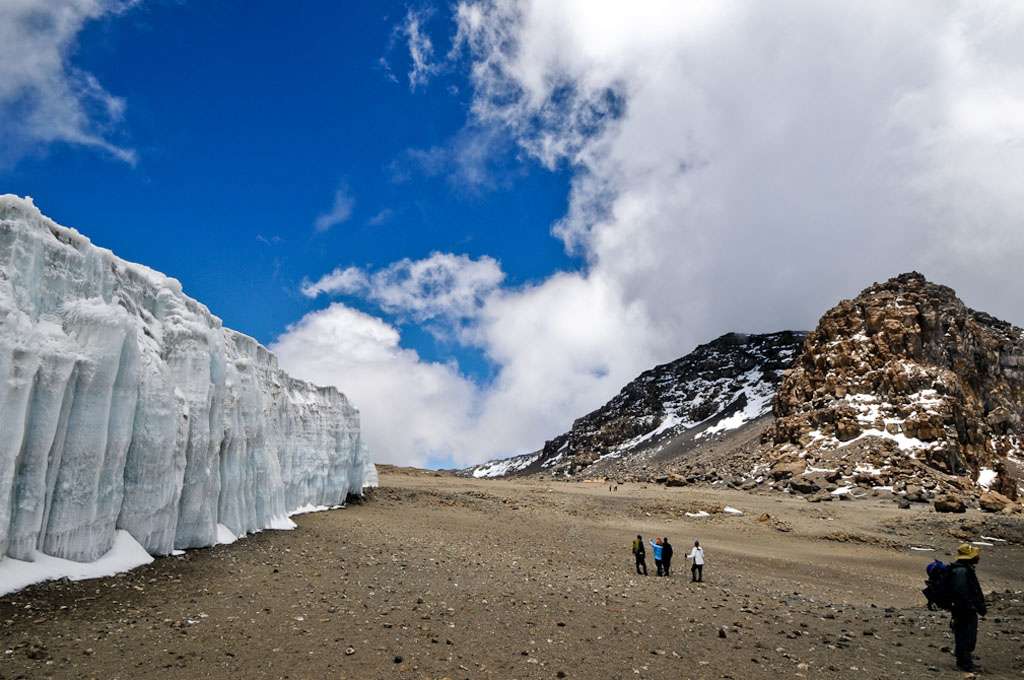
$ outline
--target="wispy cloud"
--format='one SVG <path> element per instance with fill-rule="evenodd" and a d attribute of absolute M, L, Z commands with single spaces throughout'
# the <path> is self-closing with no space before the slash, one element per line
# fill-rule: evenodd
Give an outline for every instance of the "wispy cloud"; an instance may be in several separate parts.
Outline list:
<path fill-rule="evenodd" d="M 366 222 L 370 226 L 380 226 L 389 222 L 395 217 L 395 211 L 390 208 L 384 208 L 377 213 Z"/>
<path fill-rule="evenodd" d="M 411 90 L 427 84 L 432 76 L 439 70 L 438 64 L 434 63 L 434 48 L 430 36 L 425 32 L 423 25 L 429 14 L 425 12 L 420 12 L 410 9 L 407 14 L 402 29 L 405 37 L 411 63 L 408 75 L 409 85 Z"/>
<path fill-rule="evenodd" d="M 12 163 L 25 153 L 52 143 L 64 143 L 96 148 L 126 163 L 136 163 L 136 151 L 112 140 L 114 133 L 124 118 L 125 100 L 108 93 L 93 75 L 74 66 L 71 58 L 80 32 L 88 22 L 124 12 L 136 3 L 132 0 L 51 0 L 44 2 L 25 0 L 6 0 L 0 3 L 0 127 L 3 131 L 4 142 L 0 149 L 0 163 Z"/>
<path fill-rule="evenodd" d="M 444 143 L 428 147 L 408 149 L 389 166 L 393 183 L 400 184 L 408 181 L 417 175 L 428 177 L 444 177 L 455 190 L 472 193 L 505 185 L 518 170 L 518 165 L 498 162 L 505 159 L 505 155 L 511 145 L 508 136 L 499 128 L 492 126 L 467 125 Z"/>
<path fill-rule="evenodd" d="M 315 230 L 320 233 L 326 232 L 335 226 L 350 220 L 355 204 L 355 200 L 346 184 L 342 184 L 335 192 L 332 206 L 328 211 L 317 216 L 314 222 Z"/>

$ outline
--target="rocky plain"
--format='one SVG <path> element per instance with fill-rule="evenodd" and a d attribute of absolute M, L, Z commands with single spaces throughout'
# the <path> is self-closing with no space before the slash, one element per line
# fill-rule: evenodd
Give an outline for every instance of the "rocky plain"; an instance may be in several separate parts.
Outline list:
<path fill-rule="evenodd" d="M 538 479 L 478 480 L 437 473 L 383 468 L 380 488 L 367 501 L 338 510 L 299 516 L 295 531 L 265 531 L 229 545 L 193 550 L 109 579 L 45 583 L 0 598 L 0 679 L 60 678 L 119 680 L 154 678 L 420 679 L 633 678 L 956 678 L 947 614 L 926 610 L 920 590 L 928 560 L 945 559 L 963 540 L 985 543 L 978 573 L 991 605 L 977 645 L 984 677 L 1024 677 L 1024 525 L 1019 516 L 969 511 L 943 515 L 924 503 L 905 510 L 879 496 L 815 504 L 795 495 L 693 486 L 676 488 L 644 483 L 621 484 L 616 491 L 597 481 L 567 482 Z M 674 573 L 668 578 L 635 575 L 629 545 L 635 534 L 668 536 L 675 547 Z M 695 538 L 708 550 L 704 584 L 691 584 L 684 555 Z"/>

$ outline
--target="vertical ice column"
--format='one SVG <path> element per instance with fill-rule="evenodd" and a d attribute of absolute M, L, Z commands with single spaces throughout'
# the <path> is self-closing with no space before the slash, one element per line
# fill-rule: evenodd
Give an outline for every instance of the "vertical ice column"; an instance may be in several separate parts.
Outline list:
<path fill-rule="evenodd" d="M 31 561 L 40 541 L 45 513 L 48 486 L 47 481 L 59 467 L 63 440 L 58 436 L 66 426 L 76 381 L 76 359 L 73 353 L 65 351 L 55 351 L 44 342 L 39 342 L 42 346 L 32 394 L 28 406 L 21 451 L 18 458 L 11 504 L 12 513 L 7 554 L 16 559 Z"/>
<path fill-rule="evenodd" d="M 150 360 L 144 368 L 147 376 L 140 385 L 135 427 L 124 470 L 124 495 L 117 527 L 128 531 L 151 555 L 167 555 L 174 549 L 178 520 L 178 510 L 184 481 L 186 441 L 188 436 L 185 396 L 175 392 L 166 369 L 162 364 Z"/>
<path fill-rule="evenodd" d="M 41 545 L 46 554 L 79 561 L 93 561 L 110 549 L 123 494 L 122 480 L 125 458 L 130 441 L 138 392 L 138 354 L 133 321 L 121 308 L 106 304 L 96 298 L 69 303 L 64 310 L 64 329 L 84 355 L 79 364 L 65 442 L 46 519 Z"/>
<path fill-rule="evenodd" d="M 35 384 L 39 361 L 38 355 L 21 347 L 0 347 L 0 430 L 6 435 L 0 438 L 0 558 L 7 553 L 11 536 L 12 502 L 17 495 L 16 474 L 21 457 L 29 408 Z"/>
<path fill-rule="evenodd" d="M 180 549 L 213 545 L 216 541 L 217 507 L 220 484 L 218 459 L 222 436 L 222 423 L 212 422 L 209 415 L 219 397 L 218 391 L 222 386 L 213 382 L 210 355 L 221 350 L 212 332 L 175 326 L 171 333 L 165 334 L 165 359 L 174 384 L 183 395 L 186 409 L 183 415 L 187 422 L 184 453 L 185 463 L 182 492 L 180 497 L 176 532 L 175 547 Z"/>

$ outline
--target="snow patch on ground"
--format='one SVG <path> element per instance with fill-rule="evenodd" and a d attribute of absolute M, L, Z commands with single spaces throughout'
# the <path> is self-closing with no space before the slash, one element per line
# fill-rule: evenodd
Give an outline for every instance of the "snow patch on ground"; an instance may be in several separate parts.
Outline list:
<path fill-rule="evenodd" d="M 977 480 L 978 485 L 984 488 L 990 488 L 997 478 L 997 473 L 993 470 L 989 468 L 982 468 L 979 472 Z"/>
<path fill-rule="evenodd" d="M 725 506 L 723 512 L 727 514 L 738 515 L 744 515 L 743 511 L 737 509 L 730 506 Z"/>
<path fill-rule="evenodd" d="M 78 562 L 52 557 L 36 551 L 33 561 L 24 561 L 7 558 L 0 561 L 0 595 L 11 593 L 32 584 L 50 580 L 65 578 L 75 581 L 115 575 L 152 562 L 154 558 L 126 531 L 117 529 L 111 549 L 97 560 L 90 562 Z"/>
<path fill-rule="evenodd" d="M 323 505 L 317 505 L 307 504 L 289 512 L 289 517 L 305 514 L 321 512 L 333 510 L 342 509 L 346 506 L 342 505 L 333 505 L 329 506 Z"/>
<path fill-rule="evenodd" d="M 710 517 L 710 513 L 702 510 L 695 513 L 687 512 L 685 514 L 686 517 L 693 518 L 701 518 Z"/>

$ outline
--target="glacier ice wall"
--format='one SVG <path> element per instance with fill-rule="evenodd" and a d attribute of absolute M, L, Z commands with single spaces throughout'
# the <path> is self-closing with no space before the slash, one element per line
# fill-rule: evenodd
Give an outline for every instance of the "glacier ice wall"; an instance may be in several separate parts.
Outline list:
<path fill-rule="evenodd" d="M 203 305 L 183 294 L 179 281 L 139 265 L 125 262 L 72 229 L 61 227 L 41 214 L 30 200 L 4 194 L 0 199 L 0 556 L 30 561 L 37 552 L 87 563 L 107 553 L 119 528 L 128 531 L 151 555 L 215 544 L 218 523 L 238 535 L 286 524 L 289 510 L 308 505 L 334 506 L 376 481 L 376 473 L 360 435 L 359 413 L 338 390 L 293 379 L 277 367 L 276 358 L 253 339 L 228 329 Z"/>

